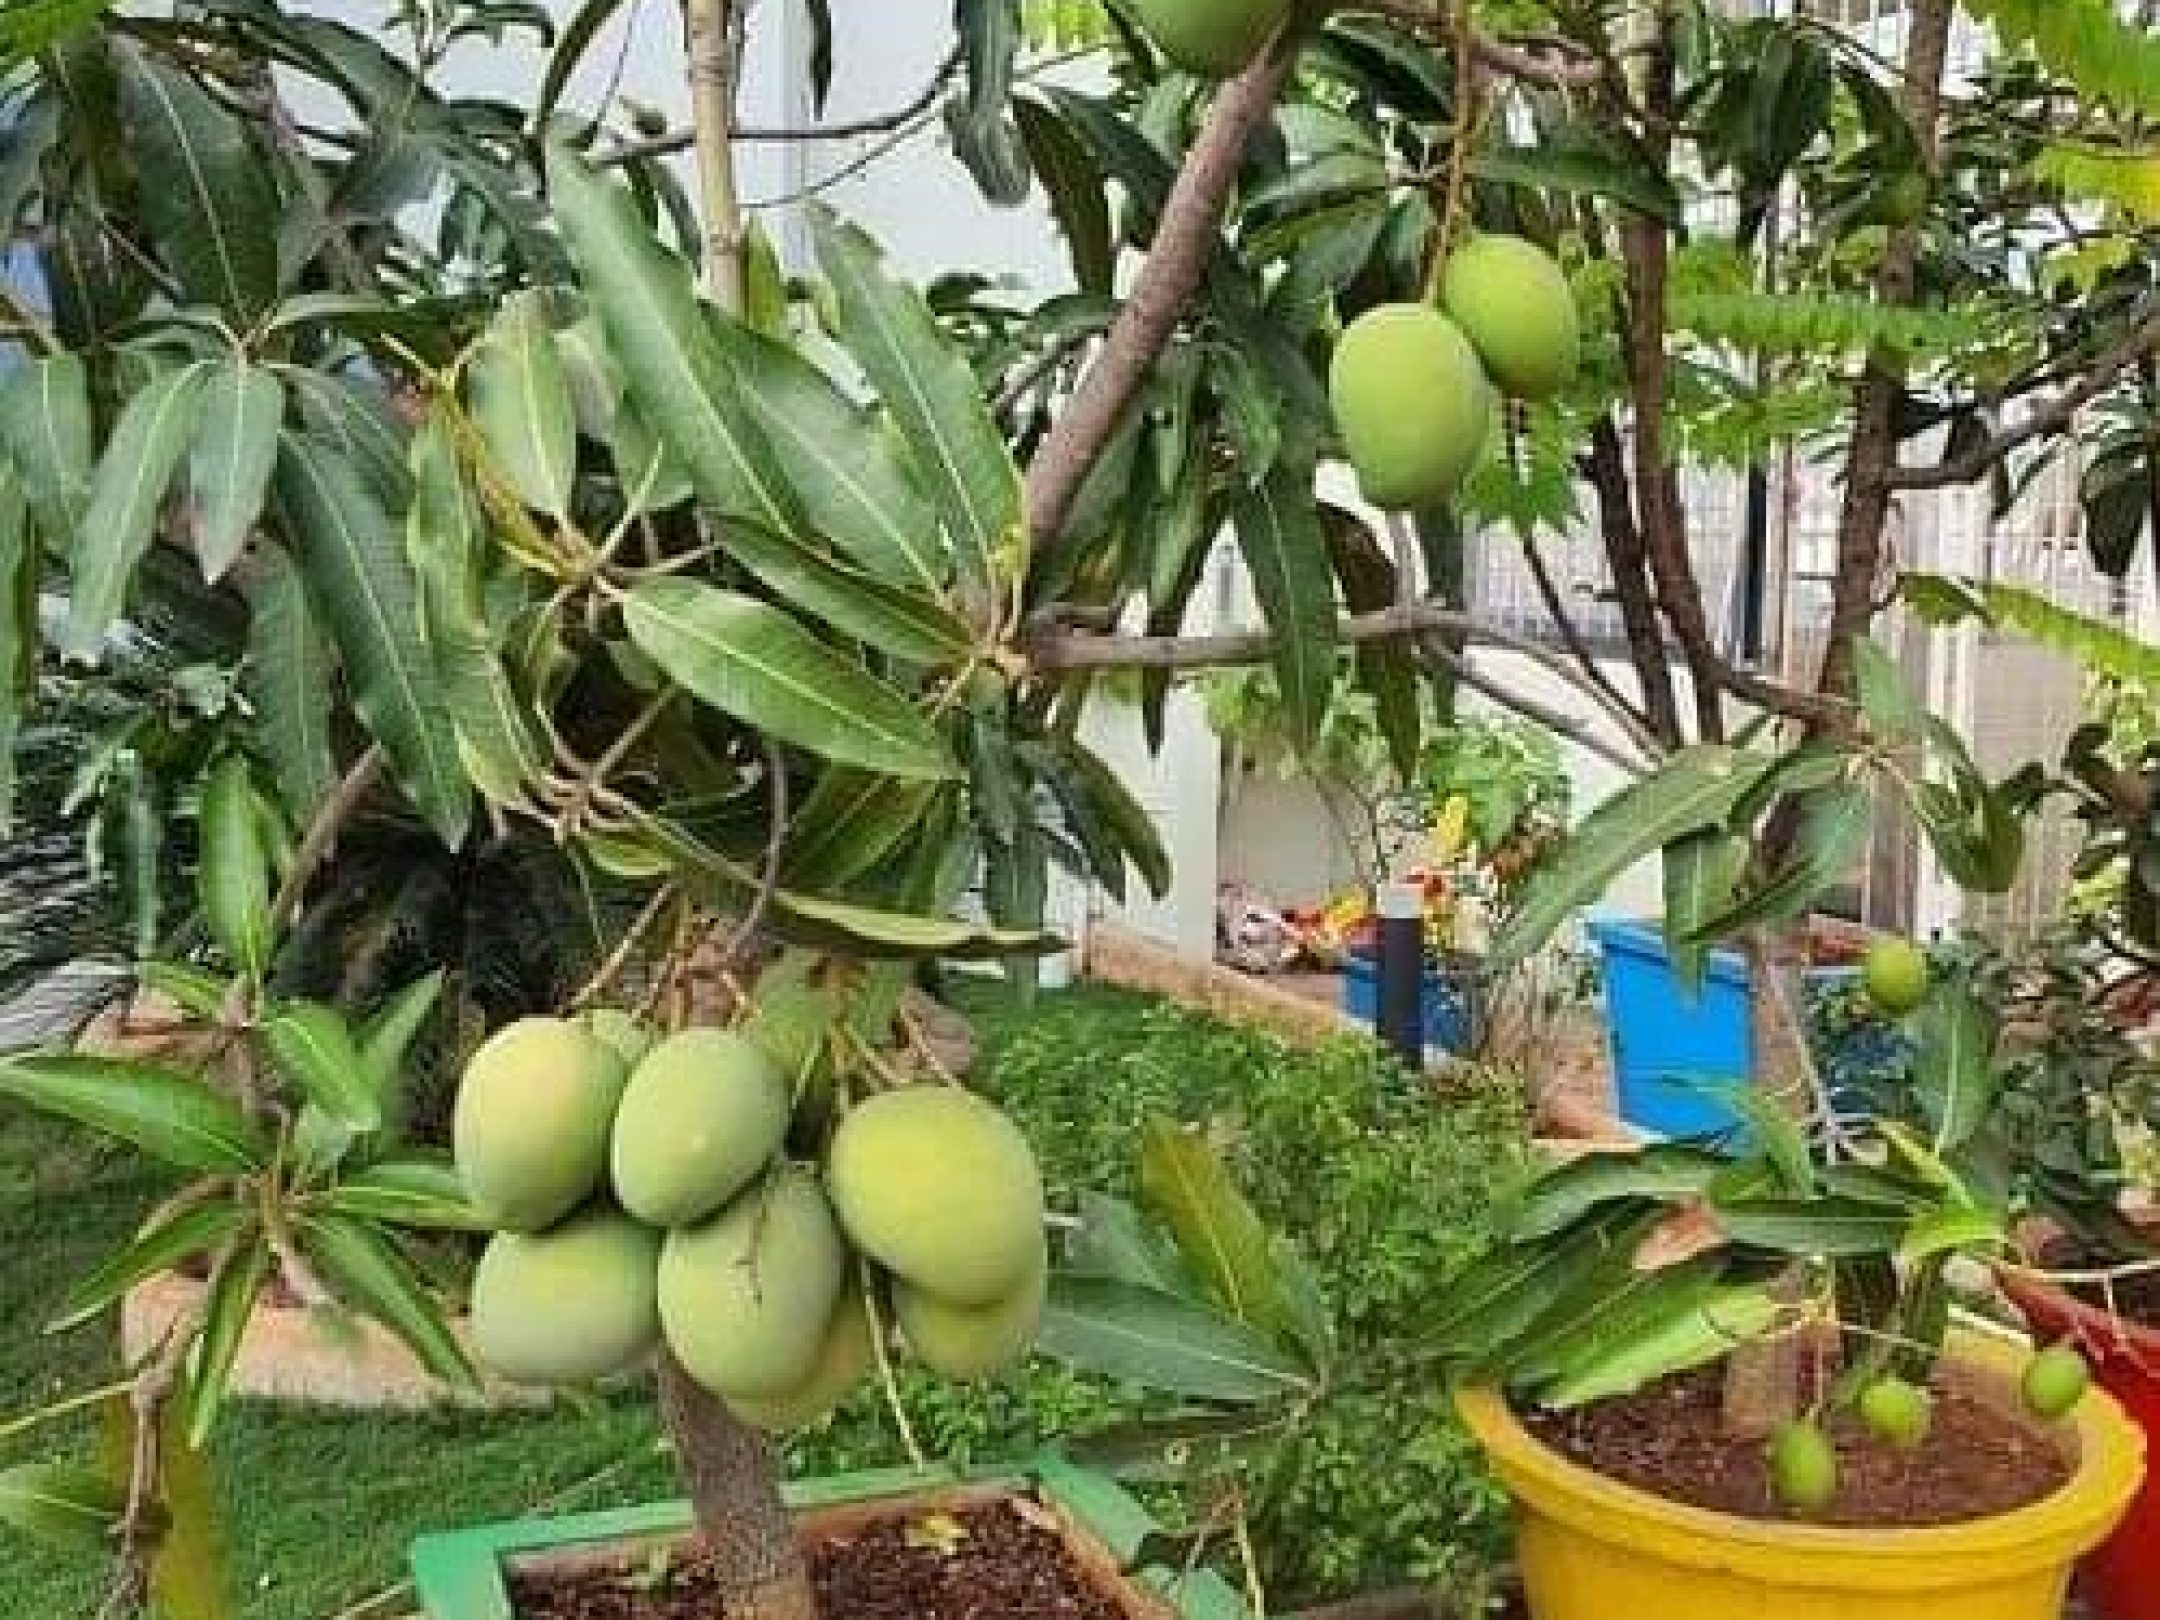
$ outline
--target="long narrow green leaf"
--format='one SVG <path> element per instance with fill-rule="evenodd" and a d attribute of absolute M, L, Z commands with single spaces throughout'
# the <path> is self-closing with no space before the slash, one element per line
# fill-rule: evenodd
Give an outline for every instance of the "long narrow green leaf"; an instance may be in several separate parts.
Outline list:
<path fill-rule="evenodd" d="M 1218 1155 L 1204 1138 L 1163 1119 L 1150 1119 L 1143 1128 L 1140 1155 L 1140 1187 L 1145 1205 L 1175 1237 L 1187 1267 L 1223 1310 L 1273 1340 L 1278 1340 L 1290 1327 L 1291 1315 L 1267 1229 L 1231 1180 Z"/>
<path fill-rule="evenodd" d="M 251 775 L 244 757 L 230 755 L 213 767 L 202 790 L 199 815 L 200 853 L 197 884 L 204 916 L 213 937 L 236 968 L 254 979 L 267 970 L 272 941 L 270 932 L 271 876 L 269 858 L 262 841 L 260 815 Z"/>
<path fill-rule="evenodd" d="M 1937 1154 L 1951 1154 L 1965 1145 L 1985 1122 L 1994 1102 L 1998 1079 L 1994 1063 L 1995 1028 L 1990 1015 L 1967 986 L 1954 980 L 1936 984 L 1916 1017 L 1912 1070 L 1918 1096 L 1934 1132 L 1933 1147 Z"/>
<path fill-rule="evenodd" d="M 1656 772 L 1618 791 L 1588 816 L 1553 863 L 1531 879 L 1519 904 L 1494 939 L 1490 960 L 1495 970 L 1518 963 L 1540 948 L 1566 920 L 1597 899 L 1629 866 L 1679 839 L 1721 823 L 1759 775 L 1765 762 L 1723 746 L 1699 745 L 1676 752 Z"/>
<path fill-rule="evenodd" d="M 752 523 L 736 523 L 727 527 L 727 552 L 785 601 L 892 659 L 927 665 L 955 664 L 967 658 L 973 644 L 967 626 L 934 598 L 832 560 L 807 545 Z"/>
<path fill-rule="evenodd" d="M 450 844 L 462 843 L 471 813 L 471 785 L 457 753 L 456 737 L 431 675 L 431 661 L 421 636 L 415 583 L 396 527 L 348 463 L 326 446 L 306 438 L 288 437 L 281 455 L 277 487 L 299 549 L 299 561 L 340 652 L 360 718 L 385 748 L 402 783 L 429 824 Z"/>
<path fill-rule="evenodd" d="M 70 1550 L 109 1551 L 112 1536 L 125 1508 L 125 1491 L 99 1473 L 68 1464 L 25 1463 L 0 1470 L 0 1521 L 46 1544 Z"/>
<path fill-rule="evenodd" d="M 683 461 L 703 504 L 718 516 L 758 522 L 780 533 L 801 534 L 804 529 L 790 491 L 771 471 L 771 455 L 726 372 L 683 263 L 663 249 L 635 216 L 627 193 L 612 185 L 568 149 L 554 146 L 548 154 L 548 179 L 556 214 L 641 418 L 661 432 Z"/>
<path fill-rule="evenodd" d="M 529 291 L 512 295 L 483 338 L 470 369 L 472 415 L 503 477 L 527 505 L 556 516 L 566 515 L 576 472 L 576 426 L 567 376 L 541 293 Z"/>
<path fill-rule="evenodd" d="M 958 772 L 943 738 L 917 708 L 893 688 L 838 655 L 786 614 L 762 601 L 686 579 L 661 577 L 638 585 L 628 597 L 624 618 L 633 642 L 683 686 L 712 707 L 826 758 L 899 777 L 939 779 Z"/>
<path fill-rule="evenodd" d="M 819 261 L 833 289 L 840 337 L 891 415 L 920 482 L 951 539 L 963 577 L 978 585 L 1018 572 L 1023 560 L 1019 475 L 971 367 L 916 292 L 886 275 L 876 245 L 859 229 L 822 210 L 812 218 Z"/>
<path fill-rule="evenodd" d="M 272 1269 L 272 1252 L 265 1241 L 247 1243 L 226 1258 L 210 1279 L 199 1336 L 189 1361 L 185 1403 L 186 1431 L 191 1446 L 199 1448 L 208 1440 L 230 1385 L 232 1371 L 252 1317 Z"/>
<path fill-rule="evenodd" d="M 515 805 L 546 763 L 532 721 L 514 689 L 485 611 L 483 571 L 486 541 L 482 512 L 466 482 L 445 426 L 431 420 L 413 443 L 414 499 L 407 517 L 406 540 L 419 592 L 421 619 L 461 756 L 476 786 L 494 803 Z"/>
<path fill-rule="evenodd" d="M 387 1110 L 409 1056 L 413 1042 L 439 1004 L 446 977 L 445 969 L 437 969 L 400 989 L 364 1023 L 359 1035 L 360 1053 L 369 1081 Z"/>
<path fill-rule="evenodd" d="M 133 397 L 123 410 L 98 467 L 71 560 L 69 613 L 62 644 L 69 656 L 97 662 L 105 638 L 125 608 L 135 572 L 151 542 L 164 498 L 194 426 L 193 414 L 206 375 L 199 362 L 161 376 Z"/>
<path fill-rule="evenodd" d="M 1663 858 L 1664 932 L 1675 975 L 1690 996 L 1698 994 L 1709 955 L 1710 923 L 1728 909 L 1749 855 L 1749 844 L 1718 827 L 1690 835 L 1666 847 Z"/>
<path fill-rule="evenodd" d="M 1517 1243 L 1555 1234 L 1594 1209 L 1623 1200 L 1646 1199 L 1673 1204 L 1702 1196 L 1733 1161 L 1724 1155 L 1685 1144 L 1655 1144 L 1638 1151 L 1587 1154 L 1544 1176 L 1532 1187 L 1509 1233 Z"/>
<path fill-rule="evenodd" d="M 274 373 L 236 358 L 222 363 L 208 381 L 189 457 L 188 484 L 195 549 L 205 579 L 213 583 L 222 578 L 240 554 L 262 510 L 277 455 L 277 444 L 285 403 L 284 389 Z"/>
<path fill-rule="evenodd" d="M 95 452 L 87 370 L 80 355 L 67 351 L 22 363 L 0 377 L 0 452 L 12 460 L 42 527 L 54 542 L 74 539 L 93 475 Z"/>
<path fill-rule="evenodd" d="M 0 1095 L 86 1126 L 180 1168 L 206 1173 L 241 1173 L 257 1169 L 268 1159 L 269 1145 L 261 1129 L 238 1105 L 195 1077 L 150 1063 L 77 1054 L 26 1054 L 0 1060 Z"/>
<path fill-rule="evenodd" d="M 331 705 L 324 700 L 332 679 L 333 657 L 317 622 L 300 573 L 283 547 L 267 544 L 260 548 L 249 582 L 250 615 L 244 688 L 256 715 L 256 732 L 273 774 L 278 801 L 297 821 L 304 822 L 328 794 L 337 776 L 330 733 Z"/>
<path fill-rule="evenodd" d="M 861 567 L 886 582 L 936 594 L 951 572 L 938 542 L 936 517 L 907 469 L 898 445 L 874 416 L 850 402 L 824 374 L 790 346 L 717 315 L 710 322 L 717 346 L 811 529 L 834 544 Z"/>
<path fill-rule="evenodd" d="M 1911 1222 L 1907 1213 L 1875 1203 L 1828 1196 L 1810 1198 L 1736 1200 L 1716 1203 L 1711 1212 L 1720 1227 L 1735 1241 L 1749 1246 L 1805 1257 L 1847 1257 L 1896 1253 Z"/>
<path fill-rule="evenodd" d="M 1194 1399 L 1261 1404 L 1300 1397 L 1310 1392 L 1313 1377 L 1297 1358 L 1238 1321 L 1174 1296 L 1107 1277 L 1054 1277 L 1038 1341 L 1041 1352 L 1088 1371 Z"/>
<path fill-rule="evenodd" d="M 139 206 L 161 253 L 192 297 L 245 319 L 273 304 L 279 288 L 275 247 L 279 200 L 265 163 L 249 142 L 246 127 L 183 72 L 132 49 L 121 52 L 121 111 L 131 155 L 140 174 Z"/>
<path fill-rule="evenodd" d="M 1721 1360 L 1773 1328 L 1786 1308 L 1764 1289 L 1713 1284 L 1698 1291 L 1692 1283 L 1676 1286 L 1672 1294 L 1655 1301 L 1627 1331 L 1595 1337 L 1570 1356 L 1538 1394 L 1540 1405 L 1557 1411 L 1633 1393 L 1662 1378 Z"/>
<path fill-rule="evenodd" d="M 454 1166 L 445 1161 L 402 1159 L 379 1162 L 341 1180 L 324 1198 L 322 1208 L 332 1213 L 416 1229 L 487 1230 L 486 1220 L 470 1205 Z"/>
<path fill-rule="evenodd" d="M 470 1362 L 419 1276 L 371 1224 L 346 1216 L 313 1212 L 302 1215 L 297 1223 L 304 1246 L 328 1284 L 343 1302 L 380 1322 L 411 1348 L 425 1367 L 454 1388 L 470 1393 L 478 1389 L 478 1380 Z"/>
<path fill-rule="evenodd" d="M 792 820 L 784 854 L 783 875 L 788 884 L 818 892 L 833 892 L 872 870 L 919 829 L 928 800 L 941 789 L 933 783 L 896 780 L 881 774 L 838 765 L 826 768 Z"/>
<path fill-rule="evenodd" d="M 1331 699 L 1336 663 L 1336 599 L 1327 543 L 1313 500 L 1309 470 L 1279 463 L 1262 484 L 1240 495 L 1232 511 L 1239 544 L 1272 638 L 1272 662 L 1293 739 L 1300 747 L 1314 745 Z"/>
<path fill-rule="evenodd" d="M 289 1001 L 278 1006 L 263 1022 L 260 1030 L 278 1070 L 331 1118 L 354 1132 L 378 1130 L 383 1120 L 382 1099 L 348 1022 L 335 1008 L 312 1001 Z"/>
<path fill-rule="evenodd" d="M 151 1223 L 121 1248 L 75 1282 L 49 1332 L 63 1332 L 78 1326 L 116 1304 L 141 1282 L 174 1269 L 187 1260 L 210 1252 L 238 1232 L 247 1216 L 243 1205 L 229 1198 L 191 1205 Z"/>

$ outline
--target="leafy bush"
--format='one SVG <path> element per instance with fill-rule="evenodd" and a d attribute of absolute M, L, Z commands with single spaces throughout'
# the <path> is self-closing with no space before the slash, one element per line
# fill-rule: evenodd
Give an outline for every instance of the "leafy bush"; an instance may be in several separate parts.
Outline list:
<path fill-rule="evenodd" d="M 1269 1224 L 1294 1238 L 1320 1275 L 1342 1339 L 1337 1382 L 1303 1426 L 1256 1458 L 1250 1476 L 1256 1541 L 1272 1599 L 1289 1605 L 1410 1580 L 1432 1579 L 1468 1595 L 1490 1576 L 1505 1548 L 1505 1506 L 1451 1412 L 1441 1383 L 1411 1352 L 1439 1278 L 1489 1241 L 1524 1169 L 1525 1123 L 1518 1091 L 1486 1076 L 1438 1092 L 1390 1065 L 1368 1042 L 1346 1039 L 1311 1051 L 1145 998 L 1091 988 L 1042 999 L 1025 1015 L 990 997 L 969 997 L 985 1044 L 976 1079 L 1028 1128 L 1061 1206 L 1084 1188 L 1131 1195 L 1141 1124 L 1153 1115 L 1205 1124 Z M 987 1460 L 1085 1436 L 1162 1410 L 1144 1397 L 1039 1361 L 1018 1381 L 974 1392 L 904 1377 L 902 1397 L 926 1451 Z M 896 1461 L 899 1446 L 881 1402 L 867 1397 L 797 1443 L 798 1468 L 818 1472 Z"/>

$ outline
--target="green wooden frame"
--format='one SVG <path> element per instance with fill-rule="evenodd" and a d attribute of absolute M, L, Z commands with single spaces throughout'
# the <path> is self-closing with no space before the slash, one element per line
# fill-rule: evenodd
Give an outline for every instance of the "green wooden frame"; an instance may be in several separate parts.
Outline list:
<path fill-rule="evenodd" d="M 1138 1563 L 1147 1542 L 1162 1527 L 1117 1481 L 1046 1454 L 1023 1465 L 978 1469 L 899 1469 L 859 1472 L 788 1484 L 787 1500 L 799 1513 L 967 1485 L 1000 1487 L 1033 1492 L 1062 1509 L 1140 1582 L 1159 1594 L 1183 1620 L 1251 1620 L 1237 1591 L 1213 1572 Z M 505 1561 L 521 1555 L 603 1543 L 685 1534 L 693 1524 L 688 1502 L 674 1501 L 616 1510 L 509 1521 L 418 1538 L 409 1554 L 417 1595 L 427 1620 L 515 1620 L 504 1572 Z"/>

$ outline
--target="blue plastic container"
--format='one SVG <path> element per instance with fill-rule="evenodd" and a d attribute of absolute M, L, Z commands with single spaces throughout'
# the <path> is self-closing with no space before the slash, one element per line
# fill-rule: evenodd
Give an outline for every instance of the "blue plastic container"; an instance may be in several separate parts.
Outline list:
<path fill-rule="evenodd" d="M 1440 964 L 1426 968 L 1422 996 L 1422 1019 L 1426 1045 L 1461 1056 L 1474 1051 L 1478 1038 L 1477 994 L 1473 975 L 1466 969 Z M 1378 1007 L 1377 963 L 1370 955 L 1349 954 L 1343 962 L 1343 1006 L 1346 1013 L 1368 1026 L 1376 1023 Z"/>
<path fill-rule="evenodd" d="M 1638 1128 L 1662 1137 L 1746 1136 L 1742 1117 L 1727 1099 L 1748 1083 L 1752 1065 L 1750 975 L 1745 959 L 1735 951 L 1712 951 L 1700 985 L 1692 994 L 1673 968 L 1660 926 L 1624 918 L 1594 918 L 1587 925 L 1602 954 L 1605 999 L 1616 1103 L 1621 1119 Z M 1811 986 L 1851 978 L 1854 968 L 1809 969 L 1803 976 Z"/>

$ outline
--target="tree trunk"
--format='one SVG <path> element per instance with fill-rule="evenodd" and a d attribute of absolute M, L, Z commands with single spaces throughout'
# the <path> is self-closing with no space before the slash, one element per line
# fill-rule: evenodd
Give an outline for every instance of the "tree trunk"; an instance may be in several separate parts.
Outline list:
<path fill-rule="evenodd" d="M 660 1408 L 690 1494 L 700 1538 L 727 1606 L 714 1620 L 816 1620 L 816 1603 L 791 1520 L 780 1494 L 780 1465 L 767 1438 L 736 1418 L 720 1400 L 694 1381 L 669 1353 L 662 1352 L 658 1377 Z"/>

